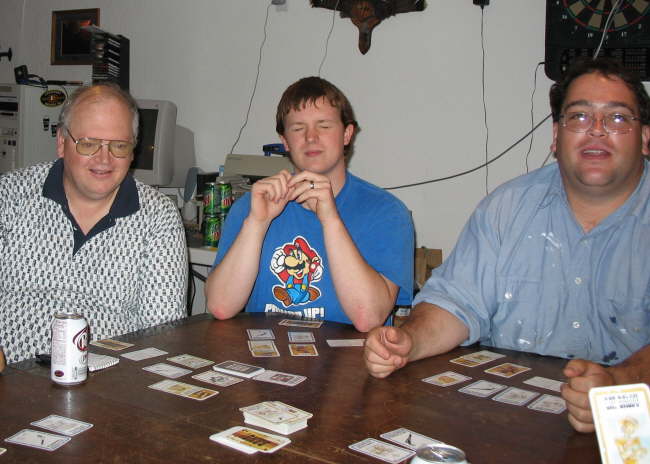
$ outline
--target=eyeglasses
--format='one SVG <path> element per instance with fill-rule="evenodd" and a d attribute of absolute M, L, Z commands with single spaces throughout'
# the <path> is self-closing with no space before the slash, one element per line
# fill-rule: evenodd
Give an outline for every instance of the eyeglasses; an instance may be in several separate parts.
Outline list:
<path fill-rule="evenodd" d="M 609 134 L 626 134 L 633 130 L 633 121 L 639 120 L 639 118 L 631 115 L 619 113 L 610 113 L 599 119 L 596 118 L 593 113 L 581 112 L 571 112 L 560 115 L 560 125 L 565 128 L 573 132 L 582 133 L 589 131 L 593 126 L 596 121 L 601 121 L 604 129 Z"/>
<path fill-rule="evenodd" d="M 116 140 L 106 140 L 91 138 L 81 138 L 78 140 L 73 137 L 69 130 L 66 129 L 67 133 L 75 144 L 77 153 L 83 156 L 92 157 L 100 150 L 102 146 L 107 145 L 110 152 L 115 158 L 122 159 L 128 157 L 132 152 L 135 146 L 132 142 Z"/>

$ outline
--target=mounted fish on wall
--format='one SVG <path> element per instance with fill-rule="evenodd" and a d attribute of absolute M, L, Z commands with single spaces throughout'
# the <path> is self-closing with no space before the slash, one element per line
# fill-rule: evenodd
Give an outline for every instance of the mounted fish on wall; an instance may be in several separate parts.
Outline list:
<path fill-rule="evenodd" d="M 415 11 L 422 11 L 426 8 L 425 0 L 311 0 L 312 7 L 319 7 L 339 11 L 342 18 L 350 17 L 353 23 L 359 30 L 359 37 L 358 46 L 362 54 L 366 54 L 371 45 L 371 37 L 373 29 L 384 19 L 397 14 Z"/>

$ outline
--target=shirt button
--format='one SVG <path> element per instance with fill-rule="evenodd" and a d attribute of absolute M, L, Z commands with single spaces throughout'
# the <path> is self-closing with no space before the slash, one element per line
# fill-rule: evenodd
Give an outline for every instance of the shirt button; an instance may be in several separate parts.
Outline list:
<path fill-rule="evenodd" d="M 572 324 L 573 328 L 577 329 L 580 328 L 581 324 L 577 321 L 574 321 Z"/>
<path fill-rule="evenodd" d="M 507 300 L 511 300 L 513 295 L 512 294 L 511 292 L 506 292 L 504 295 L 505 299 Z"/>
<path fill-rule="evenodd" d="M 582 279 L 580 277 L 576 277 L 574 281 L 575 281 L 576 285 L 580 285 L 582 283 Z"/>

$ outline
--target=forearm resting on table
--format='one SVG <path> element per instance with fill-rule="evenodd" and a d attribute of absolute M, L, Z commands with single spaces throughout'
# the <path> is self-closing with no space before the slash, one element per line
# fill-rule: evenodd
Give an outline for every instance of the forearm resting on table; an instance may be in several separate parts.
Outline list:
<path fill-rule="evenodd" d="M 607 369 L 612 376 L 617 385 L 623 384 L 642 383 L 650 383 L 650 345 L 646 345 L 621 363 Z"/>
<path fill-rule="evenodd" d="M 409 362 L 447 352 L 455 348 L 468 338 L 470 332 L 463 322 L 451 313 L 436 305 L 422 302 L 415 306 L 408 320 L 401 328 L 408 332 L 414 342 L 409 355 Z"/>
<path fill-rule="evenodd" d="M 262 242 L 268 226 L 258 225 L 247 218 L 237 237 L 223 259 L 210 274 L 206 282 L 205 291 L 208 310 L 218 319 L 226 319 L 234 316 L 245 306 L 253 287 L 258 271 Z"/>

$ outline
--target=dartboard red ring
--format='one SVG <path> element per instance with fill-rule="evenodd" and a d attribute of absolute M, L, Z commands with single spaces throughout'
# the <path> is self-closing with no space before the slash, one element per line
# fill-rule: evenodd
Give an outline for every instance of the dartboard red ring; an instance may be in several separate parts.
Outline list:
<path fill-rule="evenodd" d="M 617 0 L 562 0 L 565 9 L 567 13 L 577 24 L 589 30 L 596 31 L 601 31 L 616 1 Z M 650 0 L 623 0 L 608 30 L 610 32 L 623 30 L 641 21 L 650 11 Z"/>

